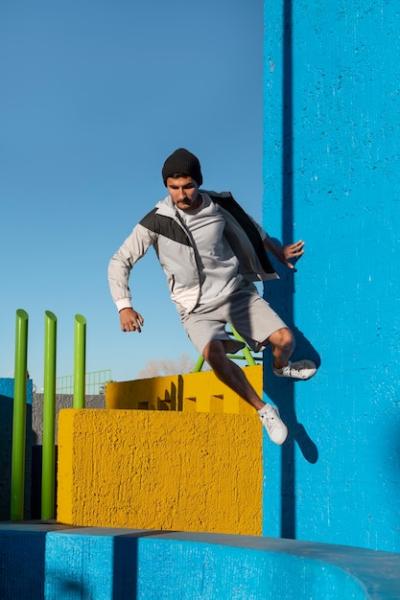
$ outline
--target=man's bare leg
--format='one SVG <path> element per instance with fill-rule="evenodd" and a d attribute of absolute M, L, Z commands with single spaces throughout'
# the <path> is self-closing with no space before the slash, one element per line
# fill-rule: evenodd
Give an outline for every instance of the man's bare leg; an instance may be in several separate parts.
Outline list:
<path fill-rule="evenodd" d="M 287 327 L 283 327 L 273 333 L 263 344 L 264 347 L 268 342 L 272 347 L 272 354 L 274 358 L 272 369 L 274 374 L 278 377 L 288 377 L 292 379 L 309 379 L 314 376 L 317 371 L 316 364 L 311 360 L 305 359 L 294 362 L 289 361 L 294 349 L 294 338 L 292 332 Z"/>
<path fill-rule="evenodd" d="M 227 358 L 223 342 L 219 340 L 213 340 L 203 349 L 203 356 L 214 371 L 217 377 L 237 393 L 242 398 L 258 410 L 262 408 L 264 404 L 245 376 L 241 368 L 232 361 Z M 271 344 L 274 358 L 274 367 L 279 369 L 287 365 L 294 348 L 294 339 L 291 331 L 287 328 L 282 328 L 273 333 L 262 345 Z"/>
<path fill-rule="evenodd" d="M 250 404 L 257 410 L 261 409 L 264 405 L 258 395 L 245 376 L 241 368 L 232 361 L 227 358 L 223 342 L 219 340 L 210 341 L 203 351 L 203 356 L 220 380 L 232 389 L 243 399 Z"/>
<path fill-rule="evenodd" d="M 258 415 L 270 438 L 273 442 L 279 445 L 283 444 L 287 437 L 288 433 L 287 427 L 280 418 L 279 413 L 276 408 L 268 404 L 264 404 L 243 373 L 242 369 L 226 357 L 223 341 L 215 340 L 209 343 L 202 352 L 205 359 L 209 364 L 218 378 L 258 411 Z"/>
<path fill-rule="evenodd" d="M 273 357 L 274 357 L 273 364 L 275 368 L 280 369 L 288 365 L 289 359 L 294 350 L 294 338 L 291 332 L 288 328 L 281 328 L 273 333 L 268 339 L 263 342 L 263 346 L 266 346 L 268 343 L 271 344 Z"/>

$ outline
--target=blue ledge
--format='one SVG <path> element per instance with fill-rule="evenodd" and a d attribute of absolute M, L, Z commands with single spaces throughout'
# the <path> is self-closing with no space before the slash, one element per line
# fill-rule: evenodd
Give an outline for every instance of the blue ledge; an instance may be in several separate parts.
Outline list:
<path fill-rule="evenodd" d="M 393 600 L 400 598 L 400 555 L 351 547 L 256 537 L 204 534 L 177 533 L 107 528 L 73 528 L 53 523 L 0 523 L 0 598 L 18 600 L 26 599 L 67 600 L 89 598 L 96 600 L 172 600 L 179 596 L 180 600 L 212 599 L 263 600 L 273 599 L 356 600 L 360 599 Z"/>

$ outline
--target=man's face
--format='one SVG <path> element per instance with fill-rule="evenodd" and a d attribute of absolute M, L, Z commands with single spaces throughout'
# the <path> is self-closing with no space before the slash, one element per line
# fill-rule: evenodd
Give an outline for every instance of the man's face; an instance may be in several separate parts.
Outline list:
<path fill-rule="evenodd" d="M 200 196 L 197 184 L 190 176 L 177 177 L 179 178 L 167 177 L 167 188 L 173 202 L 181 211 L 190 210 L 198 207 L 200 200 Z"/>

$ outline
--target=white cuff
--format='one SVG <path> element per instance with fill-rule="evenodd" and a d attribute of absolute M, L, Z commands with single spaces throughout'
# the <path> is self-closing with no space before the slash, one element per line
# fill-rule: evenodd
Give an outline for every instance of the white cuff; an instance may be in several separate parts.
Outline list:
<path fill-rule="evenodd" d="M 132 304 L 130 299 L 128 298 L 123 298 L 125 299 L 116 300 L 115 302 L 118 312 L 125 308 L 132 308 Z"/>

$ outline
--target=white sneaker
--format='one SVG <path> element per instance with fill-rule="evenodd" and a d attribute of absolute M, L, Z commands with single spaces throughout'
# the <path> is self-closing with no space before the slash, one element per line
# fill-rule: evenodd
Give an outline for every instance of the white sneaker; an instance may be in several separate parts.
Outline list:
<path fill-rule="evenodd" d="M 309 379 L 317 372 L 317 368 L 314 362 L 310 360 L 301 360 L 294 362 L 288 362 L 288 365 L 280 369 L 273 367 L 273 372 L 276 376 L 281 377 L 291 378 L 305 380 Z"/>
<path fill-rule="evenodd" d="M 280 445 L 284 443 L 288 435 L 288 430 L 286 426 L 280 418 L 278 409 L 269 404 L 265 404 L 264 407 L 257 411 L 262 424 L 265 428 L 272 442 L 276 444 Z"/>

